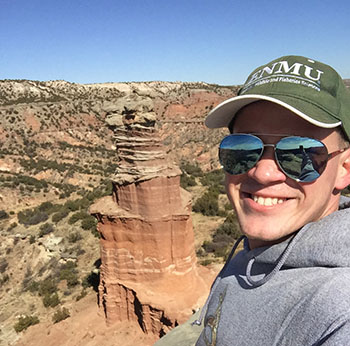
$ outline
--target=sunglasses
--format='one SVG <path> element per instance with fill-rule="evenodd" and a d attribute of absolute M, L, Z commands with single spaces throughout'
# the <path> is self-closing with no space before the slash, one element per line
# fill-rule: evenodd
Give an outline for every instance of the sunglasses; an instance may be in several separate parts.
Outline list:
<path fill-rule="evenodd" d="M 285 175 L 294 180 L 300 182 L 311 182 L 319 178 L 322 173 L 325 169 L 329 159 L 346 150 L 342 149 L 329 154 L 327 148 L 321 141 L 311 138 L 294 136 L 284 137 L 275 144 L 264 144 L 260 138 L 252 134 L 238 134 L 230 134 L 224 138 L 219 145 L 219 160 L 225 172 L 233 175 L 237 175 L 245 173 L 255 166 L 262 156 L 265 147 L 273 147 L 275 159 L 279 167 Z M 281 135 L 275 135 L 263 134 L 267 136 L 283 136 Z"/>

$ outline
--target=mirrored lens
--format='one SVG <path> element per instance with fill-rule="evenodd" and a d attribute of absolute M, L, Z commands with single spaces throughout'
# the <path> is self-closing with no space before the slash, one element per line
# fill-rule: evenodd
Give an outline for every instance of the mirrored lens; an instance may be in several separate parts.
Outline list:
<path fill-rule="evenodd" d="M 259 138 L 252 135 L 246 134 L 234 134 L 225 137 L 220 144 L 219 149 L 219 160 L 225 171 L 230 174 L 235 175 L 246 173 L 250 169 L 256 164 L 260 157 L 262 153 L 263 149 L 263 143 Z"/>
<path fill-rule="evenodd" d="M 276 144 L 275 151 L 276 159 L 280 167 L 284 172 L 285 174 L 293 179 L 303 182 L 310 182 L 316 180 L 324 170 L 326 166 L 328 155 L 327 149 L 322 142 L 315 139 L 304 137 L 284 137 Z"/>

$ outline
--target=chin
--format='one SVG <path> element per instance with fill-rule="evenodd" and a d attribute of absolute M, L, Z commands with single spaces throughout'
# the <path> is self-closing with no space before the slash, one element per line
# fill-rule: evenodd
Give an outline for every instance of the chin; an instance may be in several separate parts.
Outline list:
<path fill-rule="evenodd" d="M 274 232 L 271 232 L 271 227 L 267 228 L 269 229 L 262 228 L 264 229 L 249 229 L 249 228 L 244 231 L 243 232 L 244 227 L 243 229 L 242 227 L 242 233 L 247 236 L 248 239 L 267 242 L 277 242 L 281 239 L 285 239 L 289 234 L 288 232 L 279 232 L 278 230 L 274 230 Z"/>
<path fill-rule="evenodd" d="M 281 242 L 288 238 L 292 232 L 286 234 L 285 232 L 283 233 L 277 232 L 271 233 L 271 231 L 263 230 L 257 231 L 251 231 L 251 233 L 248 229 L 248 231 L 242 233 L 248 238 L 250 247 L 252 249 L 258 247 L 266 246 L 276 244 Z"/>

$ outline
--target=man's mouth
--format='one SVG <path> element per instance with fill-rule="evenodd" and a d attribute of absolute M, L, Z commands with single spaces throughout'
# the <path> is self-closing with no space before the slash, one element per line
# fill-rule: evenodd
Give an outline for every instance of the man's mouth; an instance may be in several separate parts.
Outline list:
<path fill-rule="evenodd" d="M 287 198 L 269 197 L 265 197 L 254 195 L 251 194 L 250 196 L 257 204 L 265 206 L 275 206 L 273 205 L 281 204 L 287 200 Z"/>

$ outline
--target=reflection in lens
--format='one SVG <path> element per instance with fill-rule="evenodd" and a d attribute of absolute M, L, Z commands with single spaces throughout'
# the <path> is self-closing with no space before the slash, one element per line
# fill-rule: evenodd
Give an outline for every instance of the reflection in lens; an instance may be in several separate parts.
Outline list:
<path fill-rule="evenodd" d="M 226 172 L 232 175 L 236 175 L 245 173 L 254 166 L 259 159 L 261 154 L 263 150 L 263 145 L 260 139 L 254 136 L 245 134 L 233 134 L 235 135 L 230 135 L 224 138 L 221 143 L 219 149 L 219 159 L 221 164 Z"/>
<path fill-rule="evenodd" d="M 279 165 L 286 175 L 294 179 L 304 182 L 310 182 L 316 180 L 324 170 L 326 165 L 328 153 L 326 148 L 322 142 L 311 138 L 301 137 L 287 137 L 282 139 L 277 143 L 275 152 L 277 161 Z"/>

